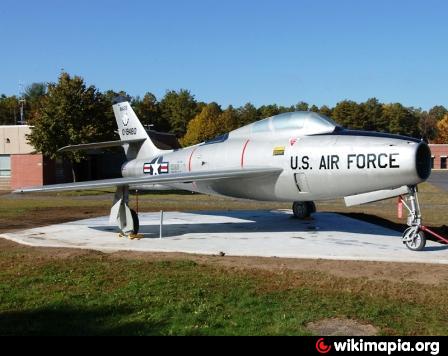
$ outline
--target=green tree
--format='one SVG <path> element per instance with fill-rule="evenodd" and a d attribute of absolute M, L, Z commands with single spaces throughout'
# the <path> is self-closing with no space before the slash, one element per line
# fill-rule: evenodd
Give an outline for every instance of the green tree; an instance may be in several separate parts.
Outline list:
<path fill-rule="evenodd" d="M 318 113 L 319 111 L 319 109 L 316 105 L 312 105 L 309 110 L 312 112 Z"/>
<path fill-rule="evenodd" d="M 302 101 L 297 104 L 296 103 L 295 110 L 296 111 L 309 111 L 309 104 L 305 102 Z"/>
<path fill-rule="evenodd" d="M 239 118 L 237 110 L 236 110 L 231 106 L 229 106 L 225 111 L 221 113 L 218 119 L 218 129 L 216 135 L 223 134 L 234 130 L 239 128 Z"/>
<path fill-rule="evenodd" d="M 274 104 L 272 105 L 264 105 L 258 108 L 258 112 L 257 116 L 260 118 L 266 118 L 277 115 L 280 113 L 280 110 L 278 106 Z"/>
<path fill-rule="evenodd" d="M 439 106 L 441 105 L 437 106 L 434 106 L 434 107 L 430 109 L 428 113 L 430 117 L 436 120 L 437 122 L 441 120 L 448 114 L 448 110 L 443 106 Z"/>
<path fill-rule="evenodd" d="M 293 105 L 292 105 L 288 107 L 282 106 L 280 106 L 279 109 L 280 113 L 295 112 L 296 110 L 295 106 Z"/>
<path fill-rule="evenodd" d="M 58 149 L 67 145 L 109 140 L 115 138 L 116 123 L 108 118 L 107 110 L 111 110 L 110 103 L 104 95 L 99 92 L 94 86 L 87 87 L 82 78 L 77 76 L 72 77 L 66 72 L 60 74 L 58 83 L 52 83 L 48 85 L 48 93 L 43 99 L 42 106 L 33 121 L 33 128 L 28 138 L 37 151 L 53 159 L 60 156 Z M 75 164 L 79 162 L 85 157 L 82 152 L 71 152 L 63 155 L 73 163 L 73 177 L 76 181 Z"/>
<path fill-rule="evenodd" d="M 240 123 L 240 126 L 244 126 L 259 120 L 258 111 L 254 105 L 250 103 L 246 103 L 244 106 L 237 109 Z"/>
<path fill-rule="evenodd" d="M 331 118 L 332 116 L 332 108 L 331 110 L 328 106 L 324 105 L 319 108 L 319 113 L 326 116 Z"/>
<path fill-rule="evenodd" d="M 104 100 L 105 99 L 109 104 L 113 105 L 114 100 L 119 97 L 121 98 L 125 98 L 128 101 L 132 103 L 133 99 L 129 94 L 124 91 L 120 91 L 118 92 L 111 90 L 109 90 L 103 93 Z M 111 112 L 113 112 L 113 110 L 111 107 Z"/>
<path fill-rule="evenodd" d="M 11 96 L 9 97 L 3 94 L 0 97 L 0 125 L 13 125 L 17 124 L 19 111 L 19 102 L 17 96 Z"/>
<path fill-rule="evenodd" d="M 360 124 L 364 130 L 373 131 L 377 131 L 384 132 L 388 130 L 388 124 L 383 115 L 383 107 L 381 103 L 376 98 L 372 98 L 361 104 L 359 106 Z"/>
<path fill-rule="evenodd" d="M 133 102 L 134 110 L 144 126 L 149 127 L 149 125 L 153 125 L 152 129 L 163 132 L 167 132 L 170 131 L 170 124 L 168 120 L 162 116 L 159 104 L 154 94 L 150 93 L 146 93 L 142 100 L 136 100 Z"/>
<path fill-rule="evenodd" d="M 398 103 L 388 104 L 383 106 L 383 111 L 384 119 L 389 125 L 389 132 L 396 134 L 399 134 L 411 136 L 419 136 L 418 123 L 418 118 L 411 109 L 407 108 L 402 105 Z"/>
<path fill-rule="evenodd" d="M 421 136 L 429 141 L 430 141 L 434 140 L 437 136 L 437 120 L 427 112 L 423 112 L 420 116 L 419 123 L 419 131 Z"/>
<path fill-rule="evenodd" d="M 213 138 L 220 134 L 225 132 L 225 128 L 221 126 L 220 119 L 222 111 L 218 104 L 214 103 L 211 103 L 204 107 L 202 111 L 197 115 L 189 122 L 187 131 L 185 136 L 181 140 L 181 144 L 184 146 L 188 146 L 196 144 Z"/>
<path fill-rule="evenodd" d="M 26 122 L 32 122 L 34 118 L 39 110 L 42 103 L 42 100 L 46 94 L 47 90 L 47 83 L 32 83 L 31 85 L 27 86 L 23 94 L 23 99 L 25 100 L 24 115 Z"/>
<path fill-rule="evenodd" d="M 177 137 L 181 137 L 185 135 L 189 121 L 193 119 L 199 111 L 198 110 L 198 105 L 193 95 L 187 90 L 182 89 L 178 92 L 174 91 L 168 91 L 160 102 L 161 120 L 169 123 L 171 130 Z"/>
<path fill-rule="evenodd" d="M 435 140 L 438 136 L 438 124 L 448 113 L 447 109 L 443 106 L 435 106 L 428 111 L 430 112 L 425 112 L 421 113 L 419 121 L 419 129 L 421 136 L 431 141 Z"/>
<path fill-rule="evenodd" d="M 40 100 L 46 94 L 47 90 L 47 84 L 45 83 L 32 83 L 31 85 L 27 86 L 23 94 L 24 98 L 29 102 L 34 102 Z"/>
<path fill-rule="evenodd" d="M 419 128 L 421 136 L 431 141 L 436 139 L 438 135 L 438 122 L 444 119 L 448 112 L 448 110 L 444 106 L 438 105 L 430 109 L 429 112 L 425 112 L 421 113 L 419 123 Z"/>
<path fill-rule="evenodd" d="M 436 139 L 436 143 L 443 144 L 448 144 L 448 114 L 445 114 L 444 118 L 437 122 L 437 128 L 438 134 Z"/>
<path fill-rule="evenodd" d="M 354 129 L 363 129 L 364 126 L 362 122 L 360 106 L 356 102 L 348 100 L 343 101 L 338 103 L 332 111 L 332 118 L 338 123 L 347 128 Z"/>

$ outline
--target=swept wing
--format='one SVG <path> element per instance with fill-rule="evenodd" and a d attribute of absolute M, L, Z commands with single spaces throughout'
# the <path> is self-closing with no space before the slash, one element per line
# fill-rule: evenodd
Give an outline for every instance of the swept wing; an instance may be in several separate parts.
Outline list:
<path fill-rule="evenodd" d="M 188 183 L 202 181 L 209 181 L 225 179 L 233 179 L 257 177 L 268 175 L 279 175 L 283 169 L 268 167 L 259 167 L 261 168 L 234 169 L 211 171 L 205 171 L 178 173 L 152 176 L 133 177 L 80 182 L 61 184 L 33 187 L 17 189 L 13 193 L 49 192 L 75 190 L 82 190 L 95 189 L 107 187 L 131 185 L 150 184 L 159 184 Z"/>

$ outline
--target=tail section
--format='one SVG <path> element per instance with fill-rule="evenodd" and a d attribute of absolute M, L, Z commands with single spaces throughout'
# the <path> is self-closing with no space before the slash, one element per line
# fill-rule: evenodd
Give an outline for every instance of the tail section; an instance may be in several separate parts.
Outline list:
<path fill-rule="evenodd" d="M 125 152 L 128 160 L 135 159 L 141 159 L 153 157 L 161 153 L 161 151 L 154 144 L 148 135 L 145 129 L 136 115 L 129 102 L 122 98 L 118 98 L 113 106 L 113 109 L 117 123 L 119 136 L 122 141 L 135 140 L 145 140 L 138 144 L 130 144 L 125 147 Z"/>

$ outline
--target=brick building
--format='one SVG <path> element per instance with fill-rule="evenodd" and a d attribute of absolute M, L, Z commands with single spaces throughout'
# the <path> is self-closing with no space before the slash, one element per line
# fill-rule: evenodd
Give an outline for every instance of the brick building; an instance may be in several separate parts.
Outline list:
<path fill-rule="evenodd" d="M 72 181 L 72 168 L 71 164 L 60 159 L 54 160 L 48 158 L 40 154 L 36 154 L 33 147 L 27 141 L 26 136 L 31 130 L 29 126 L 25 125 L 18 125 L 16 126 L 0 126 L 0 190 L 10 190 L 25 187 L 52 184 L 63 183 Z M 121 165 L 125 159 L 124 153 L 120 151 L 115 153 L 91 152 L 85 161 L 75 167 L 78 180 L 86 180 L 112 178 L 121 177 Z"/>
<path fill-rule="evenodd" d="M 448 169 L 448 164 L 447 160 L 448 156 L 448 144 L 431 144 L 430 146 L 432 154 L 432 168 L 435 169 Z"/>
<path fill-rule="evenodd" d="M 51 160 L 40 154 L 34 154 L 34 148 L 27 142 L 26 135 L 30 133 L 30 127 L 26 125 L 16 125 L 12 126 L 0 126 L 0 190 L 8 190 L 28 186 L 51 184 L 58 182 L 65 182 L 67 179 L 67 165 L 60 161 Z"/>

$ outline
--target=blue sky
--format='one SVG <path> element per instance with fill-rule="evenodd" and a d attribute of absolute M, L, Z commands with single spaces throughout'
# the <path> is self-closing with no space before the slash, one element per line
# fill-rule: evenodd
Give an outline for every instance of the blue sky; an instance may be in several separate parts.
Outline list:
<path fill-rule="evenodd" d="M 427 109 L 437 104 L 448 106 L 448 2 L 431 0 L 420 1 L 382 0 L 369 1 L 341 0 L 336 1 L 248 0 L 212 0 L 118 1 L 112 0 L 42 1 L 22 1 L 2 0 L 0 4 L 0 31 L 2 35 L 0 57 L 0 92 L 10 95 L 19 93 L 19 83 L 29 84 L 38 81 L 56 81 L 62 68 L 72 74 L 80 75 L 100 89 L 124 90 L 133 95 L 142 95 L 149 90 L 160 98 L 167 89 L 187 88 L 201 101 L 216 101 L 224 106 L 231 104 L 238 106 L 250 101 L 257 105 L 273 103 L 290 105 L 302 100 L 319 105 L 333 105 L 343 99 L 362 101 L 374 96 L 384 102 L 400 102 L 406 105 Z"/>

